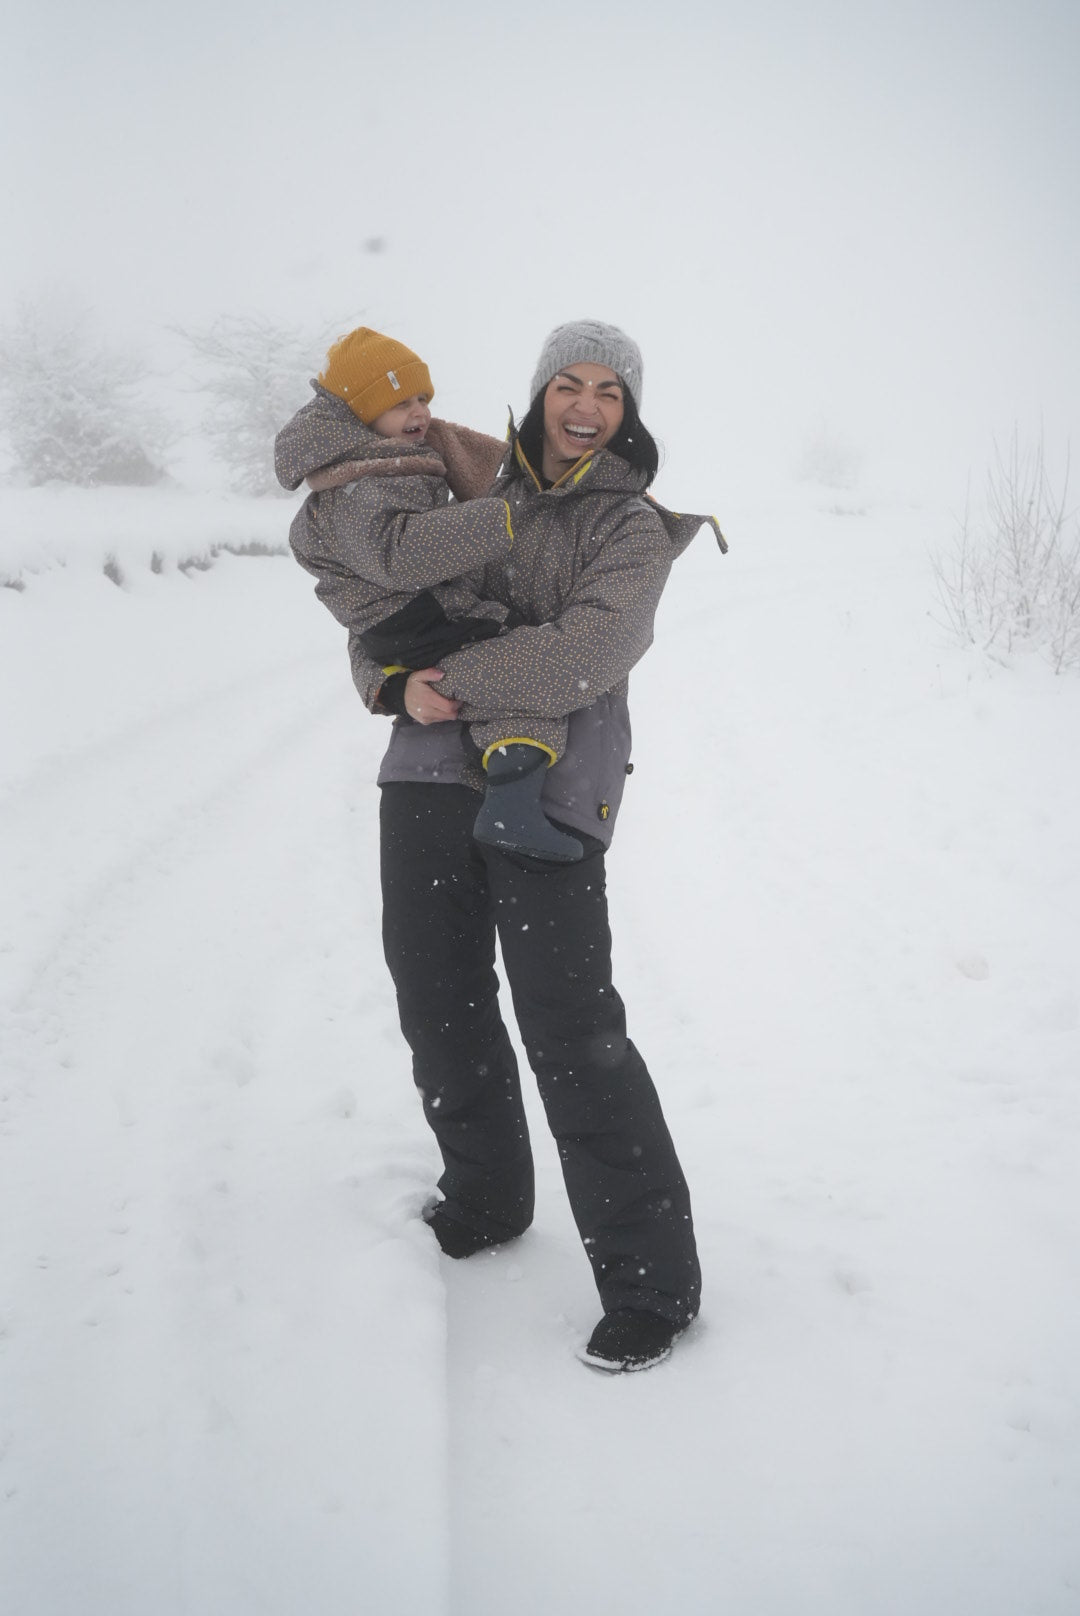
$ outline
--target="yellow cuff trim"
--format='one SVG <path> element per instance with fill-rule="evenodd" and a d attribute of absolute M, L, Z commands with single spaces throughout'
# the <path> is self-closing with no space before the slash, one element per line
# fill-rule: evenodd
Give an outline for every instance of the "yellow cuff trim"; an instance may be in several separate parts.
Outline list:
<path fill-rule="evenodd" d="M 483 766 L 486 770 L 489 757 L 495 752 L 506 746 L 521 744 L 531 746 L 546 753 L 549 758 L 549 767 L 558 761 L 558 754 L 549 746 L 535 739 L 527 737 L 508 737 L 495 742 L 487 748 L 483 754 L 482 761 Z"/>
<path fill-rule="evenodd" d="M 383 675 L 387 677 L 398 673 L 415 671 L 403 665 L 390 665 L 382 668 Z"/>

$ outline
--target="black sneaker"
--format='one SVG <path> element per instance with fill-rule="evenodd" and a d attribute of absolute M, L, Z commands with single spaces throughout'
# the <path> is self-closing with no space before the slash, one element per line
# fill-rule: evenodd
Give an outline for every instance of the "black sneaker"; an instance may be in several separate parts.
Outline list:
<path fill-rule="evenodd" d="M 681 1332 L 677 1326 L 655 1314 L 638 1309 L 622 1308 L 606 1314 L 597 1324 L 587 1345 L 579 1354 L 580 1360 L 591 1367 L 614 1373 L 647 1369 L 664 1360 Z"/>

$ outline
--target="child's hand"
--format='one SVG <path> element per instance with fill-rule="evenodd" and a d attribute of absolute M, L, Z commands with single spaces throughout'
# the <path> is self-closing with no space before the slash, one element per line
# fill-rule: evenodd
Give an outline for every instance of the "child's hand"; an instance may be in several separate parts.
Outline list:
<path fill-rule="evenodd" d="M 417 722 L 424 725 L 456 719 L 460 705 L 459 701 L 442 696 L 433 688 L 433 684 L 444 677 L 442 670 L 433 668 L 413 672 L 406 682 L 404 702 L 407 712 Z"/>

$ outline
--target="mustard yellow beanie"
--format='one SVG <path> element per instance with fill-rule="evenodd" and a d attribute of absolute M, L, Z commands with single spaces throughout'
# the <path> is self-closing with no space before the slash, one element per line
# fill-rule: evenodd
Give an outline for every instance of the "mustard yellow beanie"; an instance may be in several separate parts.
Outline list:
<path fill-rule="evenodd" d="M 317 379 L 322 386 L 342 399 L 365 424 L 369 425 L 387 410 L 418 394 L 434 395 L 428 367 L 416 354 L 401 343 L 363 326 L 340 338 L 330 349 L 324 370 Z"/>

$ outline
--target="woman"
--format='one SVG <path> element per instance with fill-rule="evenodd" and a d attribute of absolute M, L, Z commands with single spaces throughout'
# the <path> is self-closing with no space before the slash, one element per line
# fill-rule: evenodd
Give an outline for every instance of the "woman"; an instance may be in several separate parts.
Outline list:
<path fill-rule="evenodd" d="M 639 419 L 643 361 L 636 345 L 618 327 L 574 321 L 549 335 L 532 382 L 530 410 L 515 433 L 494 492 L 509 501 L 514 538 L 509 556 L 483 566 L 475 581 L 482 595 L 510 607 L 512 630 L 446 657 L 439 668 L 385 677 L 351 637 L 355 681 L 370 708 L 408 714 L 415 722 L 397 722 L 380 772 L 384 946 L 425 1112 L 442 1154 L 441 1199 L 423 1214 L 447 1255 L 460 1259 L 523 1234 L 533 1216 L 533 1168 L 516 1062 L 499 1009 L 493 951 L 497 932 L 517 1021 L 559 1151 L 570 1202 L 605 1310 L 582 1357 L 607 1370 L 641 1369 L 660 1361 L 699 1310 L 700 1280 L 688 1190 L 645 1062 L 626 1035 L 624 1007 L 612 983 L 604 865 L 629 764 L 628 673 L 651 643 L 654 613 L 674 559 L 708 518 L 674 516 L 643 496 L 657 469 L 657 447 Z M 474 837 L 484 772 L 463 741 L 464 727 L 509 713 L 569 722 L 565 753 L 544 777 L 545 814 L 582 847 L 581 859 L 560 863 L 505 851 L 489 835 Z M 538 756 L 527 735 L 486 758 L 489 782 L 508 784 Z"/>

